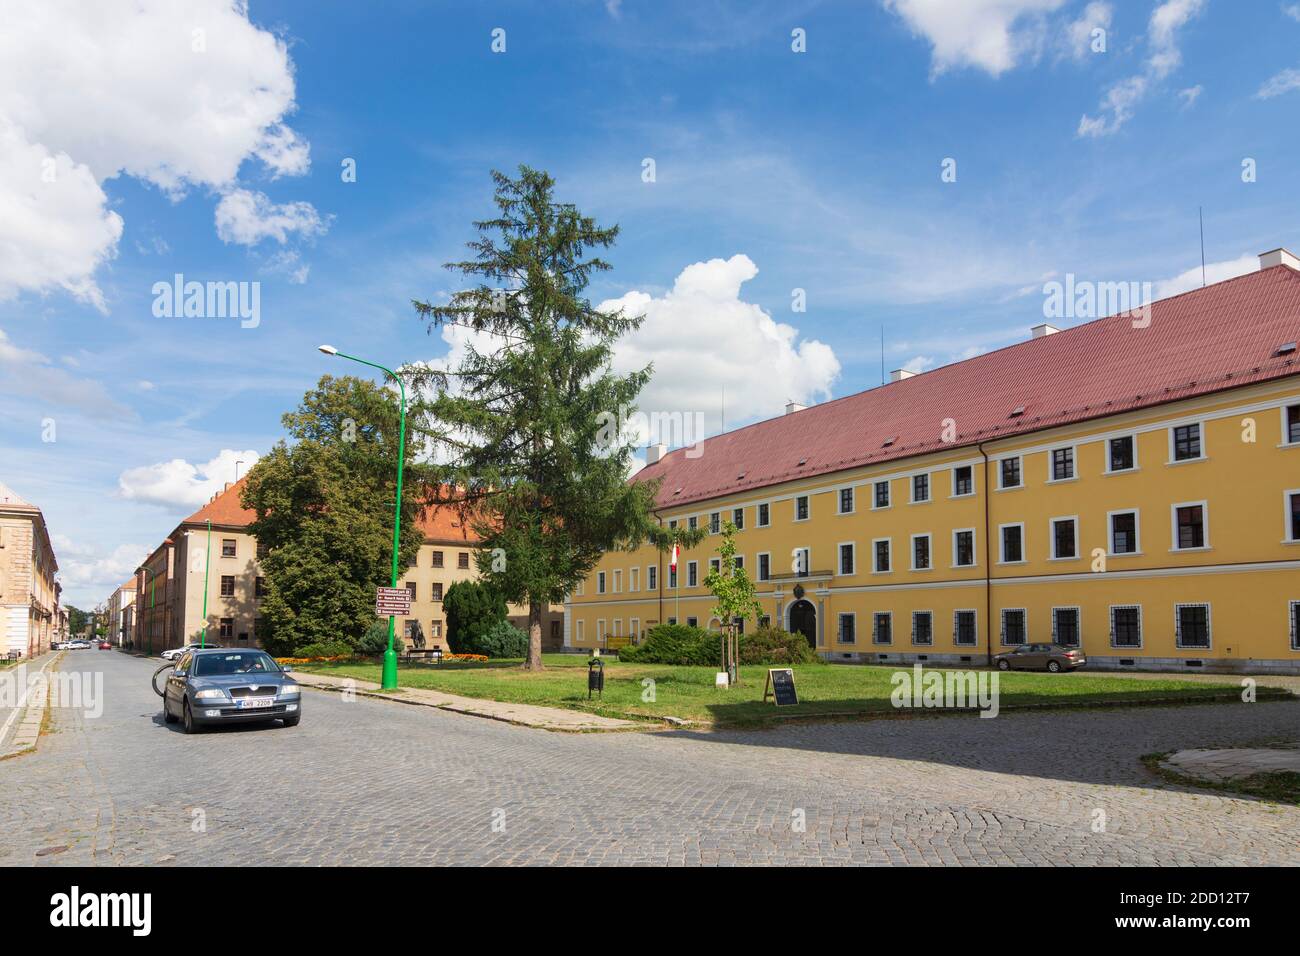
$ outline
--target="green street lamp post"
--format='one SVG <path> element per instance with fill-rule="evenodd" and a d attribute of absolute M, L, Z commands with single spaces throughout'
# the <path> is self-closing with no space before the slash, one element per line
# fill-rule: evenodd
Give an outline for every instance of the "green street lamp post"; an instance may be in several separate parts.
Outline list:
<path fill-rule="evenodd" d="M 381 365 L 340 352 L 332 346 L 322 344 L 318 350 L 325 354 L 347 359 L 378 369 L 395 380 L 399 386 L 401 400 L 400 409 L 399 448 L 393 535 L 391 574 L 391 588 L 397 588 L 404 458 L 406 398 L 403 381 L 395 372 Z M 395 633 L 395 616 L 389 615 L 388 641 L 383 663 L 381 685 L 381 690 L 395 690 L 397 686 L 397 655 L 394 647 Z"/>
<path fill-rule="evenodd" d="M 205 560 L 205 568 L 203 598 L 203 625 L 200 637 L 200 644 L 201 648 L 206 646 L 206 634 L 208 623 L 208 615 L 207 606 L 208 598 L 209 576 L 211 544 L 211 521 L 210 518 L 207 522 L 207 538 Z"/>

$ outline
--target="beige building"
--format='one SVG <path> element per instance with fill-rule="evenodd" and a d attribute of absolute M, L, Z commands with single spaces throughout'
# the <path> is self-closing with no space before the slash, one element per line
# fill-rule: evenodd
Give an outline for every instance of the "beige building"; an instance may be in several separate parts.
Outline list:
<path fill-rule="evenodd" d="M 129 642 L 133 636 L 133 622 L 132 618 L 133 606 L 136 593 L 136 578 L 132 578 L 117 588 L 110 597 L 106 605 L 106 639 L 115 646 L 123 646 Z"/>
<path fill-rule="evenodd" d="M 239 503 L 245 479 L 227 487 L 181 523 L 142 564 L 135 578 L 134 647 L 151 654 L 197 640 L 204 626 L 203 587 L 208 548 L 208 525 L 211 521 L 211 562 L 207 592 L 207 640 L 225 646 L 259 646 L 258 633 L 261 621 L 258 609 L 263 587 L 256 539 L 246 531 L 256 514 Z M 478 541 L 452 512 L 444 510 L 421 518 L 426 541 L 398 585 L 412 590 L 412 616 L 398 619 L 397 626 L 408 646 L 416 642 L 417 630 L 426 647 L 447 647 L 441 597 L 454 582 L 477 577 L 473 556 Z M 543 614 L 543 646 L 559 648 L 563 639 L 563 608 L 555 604 Z M 510 620 L 527 630 L 527 609 L 511 606 Z"/>
<path fill-rule="evenodd" d="M 0 483 L 0 654 L 33 657 L 48 650 L 52 641 L 56 639 L 62 617 L 59 602 L 60 586 L 54 581 L 58 568 L 42 511 Z"/>

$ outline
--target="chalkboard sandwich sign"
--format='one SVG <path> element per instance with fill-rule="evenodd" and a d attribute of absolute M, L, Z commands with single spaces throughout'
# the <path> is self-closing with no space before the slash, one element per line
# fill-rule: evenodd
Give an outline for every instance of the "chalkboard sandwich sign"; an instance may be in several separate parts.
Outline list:
<path fill-rule="evenodd" d="M 768 675 L 763 699 L 765 703 L 770 695 L 777 706 L 797 705 L 798 701 L 793 672 L 792 668 L 769 668 Z"/>

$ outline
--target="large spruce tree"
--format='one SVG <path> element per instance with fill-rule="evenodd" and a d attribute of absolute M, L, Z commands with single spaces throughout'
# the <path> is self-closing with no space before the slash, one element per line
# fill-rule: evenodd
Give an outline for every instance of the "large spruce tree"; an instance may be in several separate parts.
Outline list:
<path fill-rule="evenodd" d="M 517 179 L 494 171 L 496 216 L 475 224 L 480 236 L 469 244 L 474 258 L 446 265 L 470 281 L 445 304 L 413 303 L 430 331 L 448 326 L 470 330 L 462 361 L 454 370 L 426 369 L 417 376 L 427 396 L 428 436 L 444 464 L 435 494 L 465 505 L 484 544 L 476 559 L 482 576 L 509 601 L 529 608 L 529 669 L 541 670 L 541 618 L 545 605 L 563 600 L 589 572 L 606 549 L 637 546 L 656 533 L 650 514 L 655 489 L 648 483 L 628 483 L 633 439 L 608 428 L 609 417 L 628 413 L 651 373 L 650 367 L 620 377 L 611 371 L 612 344 L 641 323 L 641 317 L 596 310 L 584 295 L 593 274 L 611 268 L 596 252 L 614 244 L 618 227 L 603 228 L 570 205 L 553 202 L 554 180 L 544 172 L 521 166 Z"/>

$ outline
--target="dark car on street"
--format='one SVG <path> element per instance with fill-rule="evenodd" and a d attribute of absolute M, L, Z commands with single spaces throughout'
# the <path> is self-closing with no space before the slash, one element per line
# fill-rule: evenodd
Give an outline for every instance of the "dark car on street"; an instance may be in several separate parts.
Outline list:
<path fill-rule="evenodd" d="M 996 655 L 993 659 L 995 665 L 1001 670 L 1045 670 L 1054 673 L 1078 668 L 1086 665 L 1087 659 L 1081 648 L 1069 647 L 1056 644 L 1035 643 L 1020 645 L 1013 650 Z"/>
<path fill-rule="evenodd" d="M 163 689 L 163 716 L 167 723 L 181 722 L 186 733 L 193 733 L 205 726 L 233 723 L 283 721 L 288 728 L 297 725 L 301 718 L 301 689 L 286 668 L 280 666 L 264 651 L 253 649 L 205 648 L 187 651 L 176 664 Z"/>

